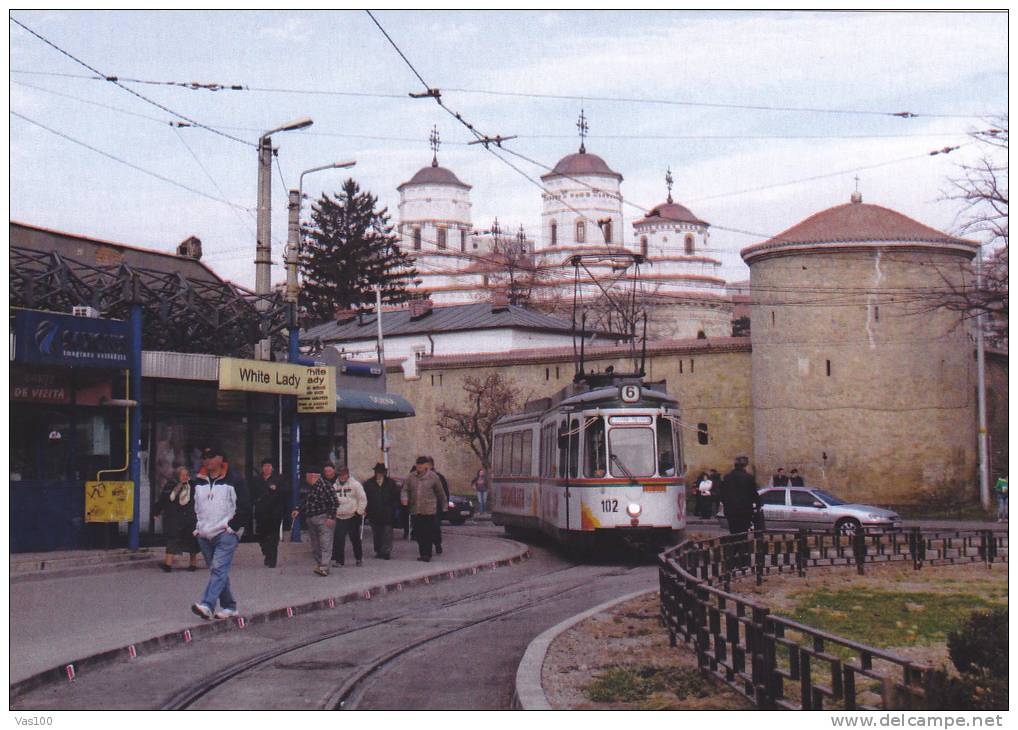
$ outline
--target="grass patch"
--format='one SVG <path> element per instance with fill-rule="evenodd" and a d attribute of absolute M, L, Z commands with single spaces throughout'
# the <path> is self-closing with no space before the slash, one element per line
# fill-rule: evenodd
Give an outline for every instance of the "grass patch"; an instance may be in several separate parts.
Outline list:
<path fill-rule="evenodd" d="M 1000 604 L 982 595 L 969 593 L 896 592 L 867 588 L 855 588 L 844 590 L 832 590 L 823 588 L 812 592 L 796 594 L 797 602 L 789 617 L 795 620 L 860 642 L 879 647 L 896 647 L 937 644 L 946 642 L 948 632 L 957 629 L 963 625 L 973 610 L 988 609 Z"/>
<path fill-rule="evenodd" d="M 695 669 L 677 668 L 663 668 L 648 666 L 632 667 L 614 666 L 596 677 L 594 682 L 584 689 L 584 694 L 593 701 L 604 703 L 642 703 L 640 709 L 668 709 L 673 707 L 675 701 L 690 698 L 706 698 L 715 691 L 713 685 Z"/>

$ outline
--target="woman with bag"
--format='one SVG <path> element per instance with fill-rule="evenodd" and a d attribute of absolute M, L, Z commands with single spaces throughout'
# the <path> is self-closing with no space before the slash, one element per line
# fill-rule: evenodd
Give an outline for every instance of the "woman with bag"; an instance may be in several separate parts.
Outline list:
<path fill-rule="evenodd" d="M 162 515 L 162 527 L 166 540 L 166 551 L 164 563 L 160 564 L 160 569 L 167 573 L 172 571 L 174 556 L 186 552 L 190 554 L 190 561 L 187 571 L 197 571 L 198 542 L 193 533 L 196 527 L 196 516 L 193 499 L 193 492 L 187 467 L 178 465 L 174 470 L 174 477 L 167 482 L 163 489 L 160 497 L 153 509 L 153 516 Z"/>

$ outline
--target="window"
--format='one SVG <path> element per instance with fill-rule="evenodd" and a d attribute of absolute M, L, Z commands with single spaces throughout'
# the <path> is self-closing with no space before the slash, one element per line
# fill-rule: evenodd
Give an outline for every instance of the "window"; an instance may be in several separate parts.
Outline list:
<path fill-rule="evenodd" d="M 655 433 L 649 428 L 612 428 L 609 435 L 611 474 L 616 477 L 643 477 L 655 475 L 654 441 Z"/>
<path fill-rule="evenodd" d="M 708 427 L 707 423 L 697 423 L 697 440 L 698 444 L 703 445 L 707 445 L 709 440 L 708 433 Z"/>
<path fill-rule="evenodd" d="M 794 507 L 815 507 L 815 502 L 820 502 L 817 497 L 808 492 L 800 491 L 791 491 L 791 505 Z"/>
<path fill-rule="evenodd" d="M 550 368 L 546 368 L 546 381 L 550 380 Z"/>
<path fill-rule="evenodd" d="M 447 229 L 443 227 L 439 227 L 437 233 L 437 249 L 447 249 Z"/>
<path fill-rule="evenodd" d="M 685 237 L 685 253 L 688 255 L 692 255 L 694 252 L 694 236 L 687 234 Z"/>
<path fill-rule="evenodd" d="M 512 434 L 512 441 L 511 474 L 518 475 L 522 473 L 522 455 L 523 433 L 517 431 Z"/>
<path fill-rule="evenodd" d="M 657 421 L 657 442 L 658 464 L 658 472 L 660 476 L 675 476 L 675 466 L 676 461 L 675 457 L 673 428 L 672 424 L 669 420 L 659 417 Z"/>
<path fill-rule="evenodd" d="M 641 251 L 642 255 L 646 257 L 648 255 L 649 247 L 648 236 L 641 236 L 640 242 L 641 246 Z"/>
<path fill-rule="evenodd" d="M 567 434 L 569 429 L 567 421 L 563 420 L 560 424 L 558 435 L 558 477 L 565 478 L 567 474 L 569 438 Z"/>
<path fill-rule="evenodd" d="M 584 476 L 590 478 L 600 478 L 606 476 L 607 466 L 607 453 L 605 437 L 605 425 L 603 417 L 597 417 L 584 432 Z"/>
<path fill-rule="evenodd" d="M 830 360 L 826 360 L 826 374 L 829 378 L 831 375 L 831 362 Z"/>
<path fill-rule="evenodd" d="M 496 476 L 503 476 L 501 461 L 503 446 L 504 436 L 500 434 L 495 436 L 492 448 L 491 462 Z"/>
<path fill-rule="evenodd" d="M 460 229 L 460 235 L 461 251 L 465 252 L 467 249 L 466 241 L 467 243 L 467 235 L 465 229 Z"/>
<path fill-rule="evenodd" d="M 586 238 L 585 233 L 585 221 L 576 221 L 576 230 L 575 243 L 584 243 Z"/>
<path fill-rule="evenodd" d="M 775 313 L 773 309 L 771 312 L 772 327 L 773 326 L 775 325 Z"/>
<path fill-rule="evenodd" d="M 579 447 L 580 438 L 579 433 L 579 419 L 573 418 L 570 423 L 569 450 L 569 476 L 574 478 L 578 475 Z"/>
<path fill-rule="evenodd" d="M 690 372 L 693 373 L 694 371 L 694 359 L 691 359 L 690 362 Z"/>
<path fill-rule="evenodd" d="M 532 474 L 532 459 L 533 433 L 529 430 L 521 433 L 522 441 L 522 451 L 520 475 L 529 476 Z"/>
<path fill-rule="evenodd" d="M 761 493 L 761 500 L 764 505 L 775 505 L 786 506 L 786 499 L 785 495 L 787 490 L 783 489 L 772 489 Z"/>
<path fill-rule="evenodd" d="M 421 250 L 421 244 L 422 238 L 421 229 L 418 227 L 413 227 L 413 250 Z"/>
<path fill-rule="evenodd" d="M 557 245 L 557 222 L 553 220 L 550 224 L 550 245 L 553 246 Z"/>
<path fill-rule="evenodd" d="M 500 470 L 502 475 L 507 477 L 511 472 L 511 434 L 504 434 L 502 437 L 502 446 L 500 456 Z"/>
<path fill-rule="evenodd" d="M 606 243 L 611 244 L 613 236 L 612 222 L 609 218 L 604 224 L 603 231 L 604 239 Z"/>

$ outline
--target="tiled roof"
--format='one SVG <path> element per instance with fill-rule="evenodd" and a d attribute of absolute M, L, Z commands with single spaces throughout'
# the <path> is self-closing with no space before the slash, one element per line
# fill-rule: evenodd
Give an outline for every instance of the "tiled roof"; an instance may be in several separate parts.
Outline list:
<path fill-rule="evenodd" d="M 542 180 L 560 176 L 593 175 L 599 175 L 613 177 L 620 181 L 623 179 L 622 175 L 610 169 L 604 160 L 598 156 L 583 152 L 568 155 L 560 160 L 552 171 L 542 176 Z"/>
<path fill-rule="evenodd" d="M 409 181 L 405 182 L 398 186 L 397 190 L 401 191 L 404 187 L 411 185 L 429 184 L 450 185 L 461 187 L 468 190 L 472 187 L 460 181 L 452 171 L 440 166 L 435 164 L 421 168 Z"/>
<path fill-rule="evenodd" d="M 649 212 L 646 217 L 633 223 L 634 226 L 657 223 L 681 222 L 702 225 L 710 225 L 705 221 L 701 220 L 686 207 L 673 202 L 667 202 L 656 207 Z"/>
<path fill-rule="evenodd" d="M 514 305 L 493 308 L 492 302 L 475 303 L 433 307 L 429 314 L 412 320 L 410 308 L 382 313 L 383 337 L 412 334 L 430 334 L 442 332 L 489 329 L 510 328 L 568 333 L 573 330 L 570 322 Z M 301 337 L 302 341 L 309 342 L 320 338 L 324 343 L 365 339 L 374 339 L 378 333 L 374 312 L 368 312 L 357 318 L 341 322 L 332 321 L 309 328 Z"/>
<path fill-rule="evenodd" d="M 741 255 L 745 259 L 772 249 L 805 244 L 874 243 L 914 242 L 946 244 L 976 247 L 976 243 L 954 237 L 920 223 L 902 214 L 884 207 L 858 202 L 851 202 L 818 212 L 796 225 L 762 243 L 752 245 L 742 250 Z"/>

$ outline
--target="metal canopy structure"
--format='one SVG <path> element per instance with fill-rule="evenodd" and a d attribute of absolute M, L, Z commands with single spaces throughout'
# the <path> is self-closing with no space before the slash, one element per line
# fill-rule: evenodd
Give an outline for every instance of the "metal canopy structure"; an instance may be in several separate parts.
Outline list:
<path fill-rule="evenodd" d="M 122 264 L 105 266 L 86 263 L 55 253 L 11 245 L 9 249 L 10 306 L 70 313 L 73 306 L 90 306 L 104 317 L 126 319 L 131 304 L 139 303 L 143 310 L 143 347 L 147 350 L 202 353 L 251 358 L 256 342 L 272 337 L 274 351 L 287 350 L 283 335 L 294 323 L 293 305 L 283 299 L 282 293 L 259 296 L 229 282 L 200 280 L 173 273 Z"/>

